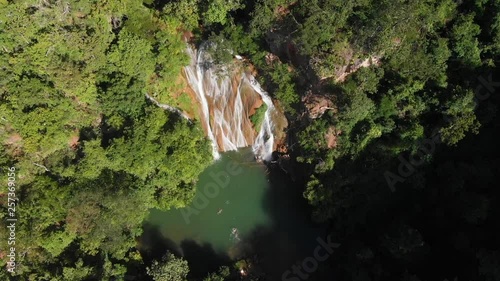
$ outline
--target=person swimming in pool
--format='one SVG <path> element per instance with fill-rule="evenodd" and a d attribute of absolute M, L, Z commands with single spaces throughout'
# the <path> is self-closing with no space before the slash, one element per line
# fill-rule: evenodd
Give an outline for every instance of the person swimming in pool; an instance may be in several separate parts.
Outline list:
<path fill-rule="evenodd" d="M 231 234 L 230 236 L 236 241 L 240 241 L 238 229 L 234 227 L 233 229 L 232 227 Z"/>

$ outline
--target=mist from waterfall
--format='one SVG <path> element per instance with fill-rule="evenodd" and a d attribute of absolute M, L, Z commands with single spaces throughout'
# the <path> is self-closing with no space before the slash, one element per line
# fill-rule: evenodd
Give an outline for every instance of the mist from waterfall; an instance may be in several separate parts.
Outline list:
<path fill-rule="evenodd" d="M 221 74 L 212 64 L 212 60 L 206 49 L 209 43 L 205 43 L 200 46 L 198 50 L 188 45 L 187 51 L 191 59 L 191 64 L 185 68 L 186 77 L 191 88 L 194 92 L 200 105 L 200 118 L 204 129 L 212 144 L 212 152 L 215 159 L 220 158 L 220 151 L 236 150 L 241 147 L 251 146 L 256 157 L 263 160 L 270 160 L 274 145 L 273 124 L 271 116 L 275 109 L 272 101 L 268 94 L 264 91 L 252 75 L 244 72 L 231 74 Z M 252 108 L 257 99 L 261 99 L 266 104 L 267 108 L 258 134 L 256 135 L 249 118 L 250 112 L 256 109 Z"/>

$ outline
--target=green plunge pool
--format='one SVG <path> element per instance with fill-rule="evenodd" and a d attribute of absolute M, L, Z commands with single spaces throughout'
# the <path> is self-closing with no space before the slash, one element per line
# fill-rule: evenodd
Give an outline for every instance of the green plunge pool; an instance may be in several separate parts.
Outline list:
<path fill-rule="evenodd" d="M 250 151 L 246 150 L 242 152 L 232 152 L 224 153 L 221 158 L 202 173 L 197 184 L 197 191 L 193 202 L 185 208 L 163 212 L 156 210 L 152 211 L 148 223 L 159 227 L 159 230 L 164 237 L 169 239 L 177 245 L 181 245 L 183 240 L 191 240 L 201 244 L 209 243 L 216 252 L 225 252 L 230 255 L 237 245 L 255 228 L 268 226 L 272 221 L 264 209 L 263 199 L 266 192 L 270 187 L 265 172 L 265 166 L 255 162 Z M 177 249 L 182 255 L 182 249 Z"/>
<path fill-rule="evenodd" d="M 276 280 L 280 279 L 281 274 L 296 262 L 311 254 L 317 244 L 316 238 L 324 234 L 324 227 L 311 223 L 309 207 L 302 196 L 302 189 L 300 185 L 292 181 L 290 176 L 277 167 L 269 172 L 265 165 L 255 162 L 253 154 L 249 148 L 234 152 L 226 152 L 200 175 L 197 185 L 197 192 L 192 204 L 182 209 L 174 209 L 167 211 L 152 210 L 150 215 L 144 226 L 144 233 L 139 242 L 139 247 L 146 255 L 146 264 L 153 259 L 160 259 L 167 250 L 184 257 L 189 263 L 191 276 L 200 280 L 209 272 L 214 272 L 222 265 L 230 264 L 239 259 L 251 257 L 258 262 L 258 266 L 267 274 Z"/>

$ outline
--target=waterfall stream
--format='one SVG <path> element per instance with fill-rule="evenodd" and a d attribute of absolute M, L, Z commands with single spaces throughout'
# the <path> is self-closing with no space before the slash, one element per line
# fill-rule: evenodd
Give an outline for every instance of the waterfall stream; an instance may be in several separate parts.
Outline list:
<path fill-rule="evenodd" d="M 274 105 L 271 99 L 268 95 L 267 92 L 263 91 L 259 84 L 255 80 L 252 76 L 251 79 L 254 90 L 262 97 L 263 102 L 267 105 L 267 109 L 265 113 L 261 128 L 257 137 L 254 142 L 252 147 L 254 154 L 264 160 L 269 161 L 271 157 L 273 151 L 274 145 L 274 137 L 273 130 L 274 128 L 271 117 L 273 112 L 275 111 Z"/>
<path fill-rule="evenodd" d="M 147 93 L 145 95 L 148 99 L 159 107 L 165 110 L 169 111 L 173 113 L 178 114 L 187 120 L 190 120 L 189 116 L 186 115 L 183 111 L 179 109 L 166 104 L 162 104 L 157 101 L 157 100 Z"/>
<path fill-rule="evenodd" d="M 215 160 L 220 157 L 220 151 L 236 150 L 241 147 L 251 146 L 256 157 L 263 160 L 269 160 L 273 151 L 274 141 L 272 115 L 275 110 L 272 100 L 255 79 L 252 75 L 244 72 L 232 75 L 222 75 L 213 67 L 210 56 L 206 51 L 206 44 L 202 44 L 197 51 L 189 45 L 187 51 L 191 59 L 191 64 L 185 68 L 186 77 L 191 88 L 195 93 L 200 106 L 200 116 L 203 127 L 212 144 L 212 150 Z M 258 135 L 256 135 L 249 118 L 250 111 L 254 110 L 253 105 L 260 98 L 267 107 Z"/>

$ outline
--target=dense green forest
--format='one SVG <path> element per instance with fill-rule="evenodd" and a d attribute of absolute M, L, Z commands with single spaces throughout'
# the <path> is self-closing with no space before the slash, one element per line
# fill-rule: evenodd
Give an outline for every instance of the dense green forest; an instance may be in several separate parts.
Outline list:
<path fill-rule="evenodd" d="M 284 111 L 289 124 L 286 133 L 287 161 L 316 222 L 329 224 L 328 233 L 342 245 L 308 280 L 423 280 L 500 280 L 500 232 L 495 228 L 500 214 L 498 185 L 499 153 L 495 139 L 499 121 L 497 115 L 500 86 L 500 0 L 391 0 L 318 0 L 302 1 L 280 0 L 183 0 L 111 1 L 0 0 L 0 165 L 2 169 L 1 216 L 6 226 L 8 204 L 6 183 L 8 167 L 16 168 L 17 219 L 16 230 L 16 274 L 1 269 L 0 280 L 192 280 L 187 261 L 168 252 L 161 260 L 150 261 L 136 249 L 143 222 L 151 208 L 164 210 L 186 206 L 194 196 L 197 177 L 212 161 L 210 145 L 199 124 L 159 108 L 145 97 L 147 93 L 168 104 L 185 85 L 178 78 L 182 68 L 190 63 L 183 36 L 191 32 L 193 44 L 209 40 L 217 43 L 212 56 L 221 64 L 230 64 L 234 53 L 245 57 L 258 73 L 257 78 Z M 231 263 L 206 276 L 205 280 L 268 280 L 262 272 L 240 276 Z M 9 229 L 2 225 L 0 231 L 2 264 L 7 263 Z M 318 112 L 311 112 L 311 97 L 329 105 Z"/>

